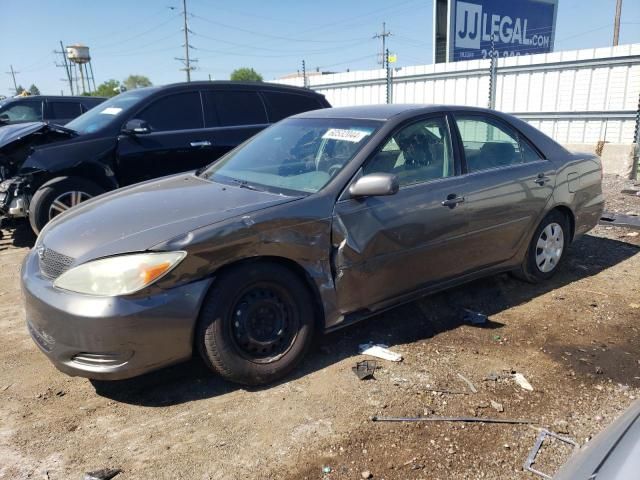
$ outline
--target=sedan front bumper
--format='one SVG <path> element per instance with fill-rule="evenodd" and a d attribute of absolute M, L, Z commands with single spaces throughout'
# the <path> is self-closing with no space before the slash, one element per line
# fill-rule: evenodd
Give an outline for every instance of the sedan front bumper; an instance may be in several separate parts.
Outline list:
<path fill-rule="evenodd" d="M 27 326 L 32 339 L 58 369 L 66 374 L 102 380 L 115 380 L 128 378 L 188 359 L 192 355 L 193 335 L 201 303 L 212 280 L 207 279 L 145 296 L 124 297 L 97 297 L 71 293 L 54 288 L 51 280 L 41 274 L 37 254 L 33 251 L 27 255 L 22 268 L 21 281 L 24 294 Z"/>

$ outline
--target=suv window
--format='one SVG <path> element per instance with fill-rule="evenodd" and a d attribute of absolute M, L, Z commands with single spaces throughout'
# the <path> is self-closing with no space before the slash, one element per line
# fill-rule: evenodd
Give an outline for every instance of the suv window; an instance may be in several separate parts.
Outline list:
<path fill-rule="evenodd" d="M 230 126 L 247 125 L 264 124 L 268 123 L 264 106 L 257 92 L 253 91 L 210 91 L 205 93 L 207 109 L 206 107 L 207 126 Z"/>
<path fill-rule="evenodd" d="M 170 95 L 156 100 L 152 103 L 135 117 L 146 121 L 153 131 L 161 131 L 182 130 L 202 128 L 203 124 L 201 101 L 199 92 L 188 92 Z"/>
<path fill-rule="evenodd" d="M 299 113 L 321 108 L 321 104 L 317 99 L 310 96 L 277 92 L 263 91 L 262 94 L 266 102 L 269 114 L 269 118 L 271 122 L 275 122 L 292 115 Z"/>
<path fill-rule="evenodd" d="M 72 119 L 78 116 L 82 113 L 81 108 L 79 103 L 71 102 L 66 102 L 48 101 L 49 109 L 49 118 L 54 119 Z"/>
<path fill-rule="evenodd" d="M 0 111 L 0 119 L 10 122 L 21 122 L 38 121 L 42 120 L 42 101 L 25 101 L 23 102 L 19 102 L 13 103 L 8 106 L 4 110 Z"/>
<path fill-rule="evenodd" d="M 401 185 L 408 185 L 453 176 L 455 172 L 449 132 L 448 127 L 443 117 L 439 117 L 419 121 L 403 128 L 394 134 L 384 145 L 367 163 L 363 169 L 363 174 L 378 173 L 392 173 L 397 175 Z"/>
<path fill-rule="evenodd" d="M 487 117 L 475 116 L 456 116 L 456 120 L 463 144 L 468 171 L 472 172 L 523 163 L 523 153 L 521 149 L 517 132 L 497 121 Z"/>

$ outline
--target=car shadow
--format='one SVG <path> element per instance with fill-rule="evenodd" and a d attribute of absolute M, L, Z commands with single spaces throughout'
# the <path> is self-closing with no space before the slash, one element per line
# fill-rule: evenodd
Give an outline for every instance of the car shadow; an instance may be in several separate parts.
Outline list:
<path fill-rule="evenodd" d="M 0 218 L 0 251 L 6 250 L 10 248 L 31 248 L 35 243 L 37 237 L 31 228 L 28 220 L 22 219 L 18 219 Z"/>
<path fill-rule="evenodd" d="M 616 240 L 586 235 L 572 245 L 564 262 L 555 276 L 549 281 L 534 285 L 519 281 L 506 274 L 497 275 L 463 285 L 395 308 L 360 323 L 320 337 L 314 349 L 291 375 L 280 382 L 262 387 L 248 388 L 232 384 L 211 373 L 195 355 L 192 360 L 129 380 L 117 381 L 91 381 L 97 394 L 124 403 L 155 407 L 174 405 L 225 394 L 240 389 L 253 392 L 271 388 L 304 376 L 350 357 L 356 356 L 359 344 L 368 342 L 383 343 L 391 346 L 410 343 L 430 338 L 463 325 L 465 309 L 481 312 L 489 316 L 531 300 L 540 295 L 576 281 L 599 273 L 623 261 L 640 252 L 640 247 Z M 499 330 L 504 325 L 490 320 L 476 328 Z"/>

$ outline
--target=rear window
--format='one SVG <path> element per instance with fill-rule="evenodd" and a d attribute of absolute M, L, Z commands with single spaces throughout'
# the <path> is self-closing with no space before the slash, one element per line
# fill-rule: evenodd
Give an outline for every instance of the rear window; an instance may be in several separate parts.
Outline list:
<path fill-rule="evenodd" d="M 205 105 L 206 105 L 205 112 L 207 120 L 207 126 L 233 126 L 263 124 L 268 123 L 264 105 L 257 92 L 247 91 L 211 91 L 205 93 L 206 100 Z"/>
<path fill-rule="evenodd" d="M 78 116 L 82 113 L 81 108 L 79 103 L 71 102 L 58 102 L 54 101 L 52 102 L 48 102 L 49 108 L 49 118 L 56 119 L 72 119 Z"/>
<path fill-rule="evenodd" d="M 322 106 L 318 100 L 310 96 L 277 92 L 267 92 L 262 93 L 267 105 L 270 121 L 275 122 L 292 115 L 321 108 Z"/>
<path fill-rule="evenodd" d="M 171 95 L 157 99 L 135 117 L 139 119 L 145 120 L 154 131 L 165 131 L 195 129 L 203 127 L 202 109 L 199 92 L 189 92 Z"/>

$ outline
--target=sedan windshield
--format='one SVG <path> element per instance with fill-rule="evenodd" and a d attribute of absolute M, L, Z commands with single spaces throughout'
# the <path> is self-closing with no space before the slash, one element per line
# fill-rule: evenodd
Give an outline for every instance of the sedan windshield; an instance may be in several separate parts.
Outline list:
<path fill-rule="evenodd" d="M 130 107 L 156 90 L 154 89 L 139 89 L 125 92 L 114 97 L 98 105 L 65 125 L 66 127 L 75 131 L 80 134 L 88 134 L 98 131 L 124 112 Z"/>
<path fill-rule="evenodd" d="M 345 119 L 294 119 L 281 121 L 257 135 L 249 141 L 226 155 L 203 172 L 201 176 L 208 179 L 224 183 L 235 183 L 246 187 L 293 194 L 317 192 L 348 164 L 356 154 L 370 139 L 381 123 L 372 121 Z"/>

